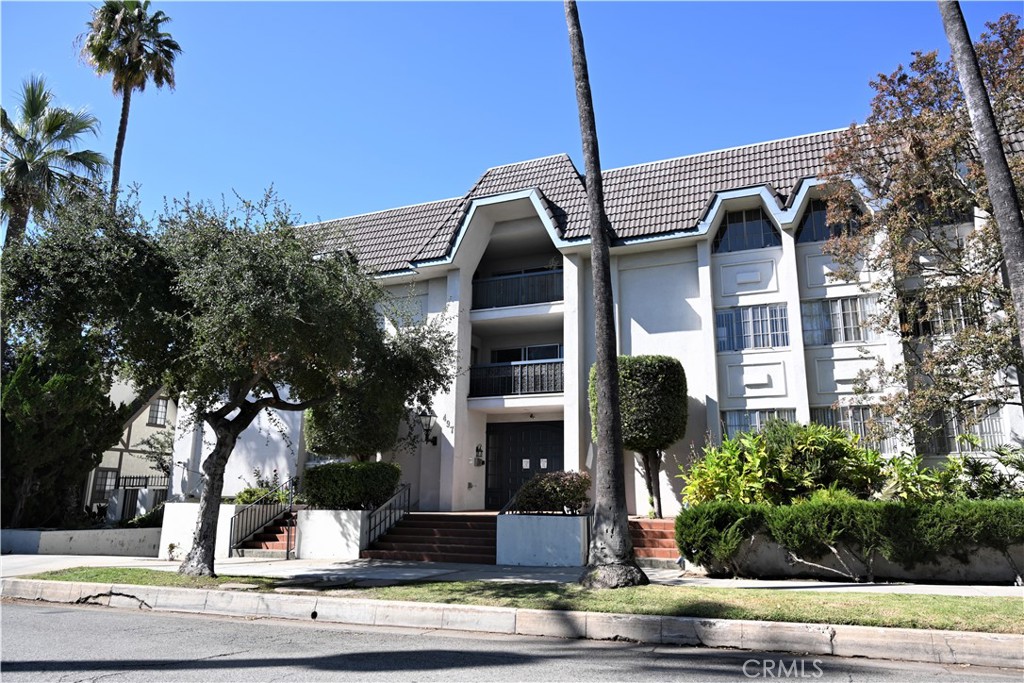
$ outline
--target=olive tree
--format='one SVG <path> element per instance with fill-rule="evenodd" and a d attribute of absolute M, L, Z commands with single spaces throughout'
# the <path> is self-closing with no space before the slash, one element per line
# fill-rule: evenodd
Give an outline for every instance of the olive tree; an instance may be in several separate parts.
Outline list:
<path fill-rule="evenodd" d="M 618 356 L 621 413 L 624 447 L 639 454 L 649 499 L 656 517 L 662 517 L 660 489 L 660 472 L 664 450 L 684 436 L 688 419 L 687 386 L 684 368 L 677 358 L 661 355 Z M 596 425 L 596 371 L 592 368 L 590 378 L 590 406 L 592 423 Z"/>
<path fill-rule="evenodd" d="M 243 202 L 238 210 L 219 209 L 204 203 L 178 202 L 162 219 L 159 249 L 170 284 L 163 303 L 151 311 L 152 330 L 119 329 L 120 336 L 136 350 L 126 361 L 137 383 L 158 382 L 186 399 L 195 419 L 208 425 L 216 442 L 201 464 L 203 484 L 193 545 L 178 571 L 190 575 L 213 575 L 218 509 L 222 495 L 225 468 L 240 435 L 262 411 L 304 411 L 344 394 L 353 383 L 375 382 L 394 370 L 379 360 L 394 357 L 404 344 L 413 347 L 422 362 L 440 369 L 421 374 L 413 395 L 429 395 L 447 375 L 444 366 L 449 341 L 445 334 L 431 326 L 411 334 L 388 335 L 378 314 L 387 297 L 381 285 L 347 253 L 319 254 L 301 232 L 291 227 L 295 218 L 278 202 L 269 196 L 259 203 Z"/>

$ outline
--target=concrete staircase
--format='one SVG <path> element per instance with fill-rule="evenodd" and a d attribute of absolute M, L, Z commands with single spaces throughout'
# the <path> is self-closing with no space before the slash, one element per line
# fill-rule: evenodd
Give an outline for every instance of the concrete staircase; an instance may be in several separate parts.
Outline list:
<path fill-rule="evenodd" d="M 492 564 L 496 564 L 496 513 L 487 513 L 411 513 L 371 544 L 369 548 L 360 553 L 361 558 L 370 559 Z"/>
<path fill-rule="evenodd" d="M 633 518 L 628 521 L 637 563 L 642 567 L 679 569 L 676 561 L 680 554 L 675 539 L 674 519 L 663 519 Z"/>
<path fill-rule="evenodd" d="M 287 511 L 279 517 L 268 524 L 259 532 L 243 543 L 241 547 L 234 551 L 235 556 L 258 558 L 287 559 L 287 553 L 288 527 L 291 531 L 292 550 L 294 551 L 296 542 L 296 513 Z"/>

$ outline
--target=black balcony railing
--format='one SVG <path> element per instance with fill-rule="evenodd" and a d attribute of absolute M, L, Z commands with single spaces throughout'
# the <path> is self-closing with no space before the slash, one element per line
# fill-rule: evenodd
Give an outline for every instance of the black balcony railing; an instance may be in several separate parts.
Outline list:
<path fill-rule="evenodd" d="M 563 288 L 562 269 L 541 272 L 484 278 L 473 281 L 473 309 L 484 309 L 561 301 L 563 297 Z"/>
<path fill-rule="evenodd" d="M 564 360 L 558 360 L 533 361 L 499 364 L 490 364 L 473 366 L 470 371 L 470 397 L 516 395 L 563 392 Z"/>

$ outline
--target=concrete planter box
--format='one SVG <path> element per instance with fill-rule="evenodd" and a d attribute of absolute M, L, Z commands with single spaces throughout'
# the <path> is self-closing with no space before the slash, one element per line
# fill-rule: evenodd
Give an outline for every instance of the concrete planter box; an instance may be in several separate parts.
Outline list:
<path fill-rule="evenodd" d="M 343 560 L 358 559 L 360 551 L 368 546 L 369 523 L 370 511 L 364 510 L 302 510 L 297 513 L 297 537 L 296 556 L 301 559 L 332 559 Z"/>
<path fill-rule="evenodd" d="M 757 534 L 742 545 L 730 566 L 709 564 L 705 568 L 710 576 L 737 576 L 747 578 L 803 578 L 827 580 L 842 580 L 847 573 L 853 573 L 860 581 L 868 578 L 867 560 L 873 565 L 873 578 L 877 581 L 903 581 L 924 583 L 997 584 L 1013 584 L 1024 569 L 1024 543 L 1011 546 L 1007 554 L 991 548 L 979 547 L 970 552 L 966 564 L 952 557 L 940 557 L 936 563 L 921 564 L 909 569 L 888 560 L 876 553 L 869 560 L 857 549 L 841 546 L 837 548 L 839 559 L 831 554 L 819 558 L 805 557 L 800 558 L 817 566 L 792 561 L 785 548 L 761 534 Z"/>
<path fill-rule="evenodd" d="M 583 566 L 587 564 L 588 547 L 589 517 L 577 515 L 532 515 L 502 514 L 497 517 L 497 565 L 569 567 Z"/>
<path fill-rule="evenodd" d="M 89 555 L 151 557 L 157 557 L 161 532 L 158 528 L 138 529 L 37 530 L 15 529 L 4 529 L 0 537 L 3 554 Z"/>
<path fill-rule="evenodd" d="M 198 516 L 199 502 L 166 502 L 164 509 L 164 514 L 158 549 L 158 556 L 165 559 L 172 555 L 174 560 L 181 560 L 191 550 Z M 221 504 L 219 509 L 214 557 L 218 559 L 228 558 L 230 550 L 230 530 L 232 517 L 246 506 Z M 176 544 L 173 553 L 169 552 L 168 548 L 171 543 Z"/>

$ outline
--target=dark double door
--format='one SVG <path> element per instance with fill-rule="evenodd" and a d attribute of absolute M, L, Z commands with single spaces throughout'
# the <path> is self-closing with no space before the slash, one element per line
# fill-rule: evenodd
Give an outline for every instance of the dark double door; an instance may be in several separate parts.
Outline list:
<path fill-rule="evenodd" d="M 500 510 L 525 482 L 540 472 L 560 471 L 564 469 L 564 422 L 559 421 L 543 422 L 497 423 L 487 424 L 487 459 L 485 505 L 488 510 Z"/>

